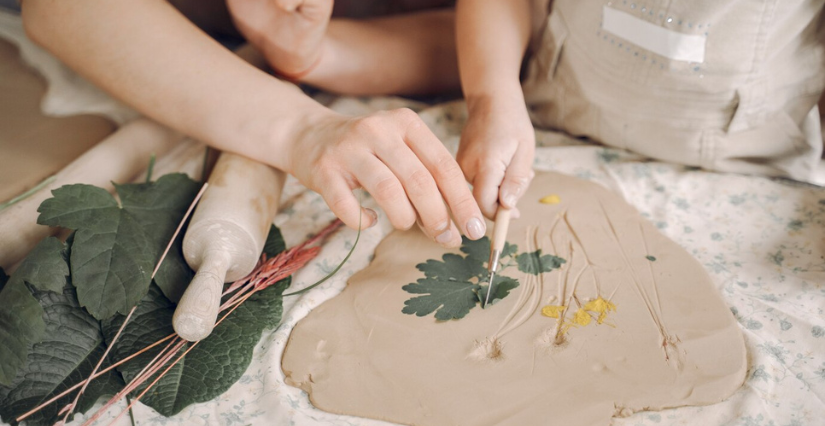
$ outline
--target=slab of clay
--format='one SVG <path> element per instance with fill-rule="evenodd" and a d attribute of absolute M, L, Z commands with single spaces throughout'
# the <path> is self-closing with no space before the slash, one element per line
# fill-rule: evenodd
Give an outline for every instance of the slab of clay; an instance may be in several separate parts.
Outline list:
<path fill-rule="evenodd" d="M 512 222 L 507 239 L 523 252 L 540 249 L 568 260 L 560 269 L 534 277 L 510 268 L 503 273 L 521 281 L 511 295 L 488 309 L 473 308 L 464 319 L 445 322 L 403 314 L 404 301 L 413 296 L 401 289 L 424 275 L 414 266 L 428 259 L 440 259 L 445 250 L 428 240 L 417 230 L 393 233 L 380 244 L 370 266 L 352 277 L 343 293 L 321 305 L 295 326 L 281 363 L 288 383 L 308 391 L 313 405 L 323 410 L 414 425 L 607 425 L 613 416 L 677 406 L 714 404 L 728 397 L 743 383 L 747 367 L 744 341 L 740 329 L 702 266 L 674 242 L 665 237 L 618 196 L 593 183 L 558 174 L 539 174 L 520 203 L 521 218 Z M 601 296 L 616 306 L 599 325 L 595 315 L 588 326 L 559 327 L 559 320 L 541 315 L 543 305 L 569 305 L 564 321 L 569 324 L 578 307 Z"/>

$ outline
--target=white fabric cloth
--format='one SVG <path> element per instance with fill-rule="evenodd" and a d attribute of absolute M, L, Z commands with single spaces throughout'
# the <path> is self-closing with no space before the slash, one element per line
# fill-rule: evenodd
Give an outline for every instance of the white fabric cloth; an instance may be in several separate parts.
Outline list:
<path fill-rule="evenodd" d="M 139 114 L 134 110 L 113 98 L 64 65 L 56 58 L 26 37 L 20 16 L 0 8 L 0 37 L 8 40 L 15 44 L 20 51 L 21 57 L 28 65 L 41 73 L 48 83 L 48 89 L 41 103 L 41 108 L 45 114 L 55 116 L 67 116 L 81 114 L 97 114 L 108 118 L 119 125 L 136 118 Z"/>

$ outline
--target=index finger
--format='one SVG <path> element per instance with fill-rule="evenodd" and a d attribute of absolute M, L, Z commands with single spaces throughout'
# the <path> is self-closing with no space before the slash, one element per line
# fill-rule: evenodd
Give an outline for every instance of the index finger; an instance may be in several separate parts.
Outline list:
<path fill-rule="evenodd" d="M 456 223 L 465 235 L 474 240 L 481 238 L 486 232 L 486 225 L 478 205 L 473 197 L 462 172 L 458 164 L 438 138 L 428 128 L 416 114 L 414 119 L 409 120 L 404 137 L 406 143 L 432 175 L 443 197 L 453 214 Z"/>

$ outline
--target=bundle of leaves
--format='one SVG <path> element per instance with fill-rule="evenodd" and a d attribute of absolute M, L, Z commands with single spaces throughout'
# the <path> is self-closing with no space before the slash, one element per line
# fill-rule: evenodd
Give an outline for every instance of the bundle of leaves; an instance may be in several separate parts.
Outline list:
<path fill-rule="evenodd" d="M 10 277 L 0 270 L 0 419 L 16 426 L 18 417 L 80 383 L 90 376 L 124 320 L 124 315 L 137 306 L 130 320 L 98 371 L 104 371 L 89 384 L 74 409 L 81 412 L 87 410 L 102 396 L 115 394 L 151 360 L 159 349 L 149 350 L 112 370 L 106 368 L 173 333 L 171 318 L 177 301 L 194 274 L 183 259 L 180 234 L 152 280 L 152 270 L 202 185 L 181 174 L 169 174 L 152 183 L 116 185 L 118 200 L 103 189 L 88 185 L 68 185 L 52 191 L 53 197 L 43 202 L 39 209 L 38 223 L 75 230 L 65 243 L 51 236 L 39 243 Z M 251 296 L 155 384 L 154 390 L 141 401 L 167 416 L 175 414 L 190 404 L 211 400 L 224 392 L 239 379 L 251 361 L 252 352 L 264 329 L 275 327 L 281 319 L 283 290 L 291 283 L 288 277 Z M 50 425 L 57 422 L 60 409 L 73 402 L 74 394 L 68 393 L 24 420 L 30 425 Z M 270 258 L 286 249 L 279 230 L 273 226 L 264 251 Z M 133 391 L 138 394 L 145 386 Z"/>
<path fill-rule="evenodd" d="M 415 282 L 406 285 L 401 288 L 411 294 L 424 294 L 406 300 L 402 313 L 423 317 L 435 312 L 435 319 L 443 321 L 462 318 L 468 314 L 470 310 L 485 300 L 489 286 L 489 273 L 486 265 L 489 259 L 490 249 L 490 240 L 487 236 L 475 241 L 463 238 L 461 249 L 465 256 L 453 253 L 445 253 L 440 260 L 428 260 L 415 267 L 426 275 Z M 506 243 L 500 257 L 500 272 L 515 265 L 521 272 L 537 275 L 559 268 L 567 260 L 553 255 L 543 255 L 540 249 L 533 252 L 518 254 L 518 246 Z M 493 291 L 490 298 L 491 305 L 508 296 L 519 284 L 518 280 L 498 273 L 494 276 Z"/>

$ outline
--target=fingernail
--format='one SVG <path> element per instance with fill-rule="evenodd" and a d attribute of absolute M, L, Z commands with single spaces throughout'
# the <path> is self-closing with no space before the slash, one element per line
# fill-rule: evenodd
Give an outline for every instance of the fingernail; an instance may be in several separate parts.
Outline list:
<path fill-rule="evenodd" d="M 376 211 L 372 209 L 368 208 L 363 209 L 367 215 L 371 218 L 371 222 L 368 228 L 373 226 L 377 224 L 378 219 L 378 215 Z"/>
<path fill-rule="evenodd" d="M 506 193 L 502 199 L 504 203 L 508 208 L 512 208 L 516 206 L 517 200 L 516 195 L 511 193 Z"/>
<path fill-rule="evenodd" d="M 437 243 L 444 245 L 448 244 L 451 240 L 452 238 L 452 234 L 450 229 L 447 229 L 447 230 L 438 235 L 435 239 Z"/>
<path fill-rule="evenodd" d="M 485 232 L 485 226 L 483 222 L 479 219 L 474 217 L 469 220 L 466 227 L 468 235 L 471 239 L 475 240 L 480 238 L 484 236 Z"/>

